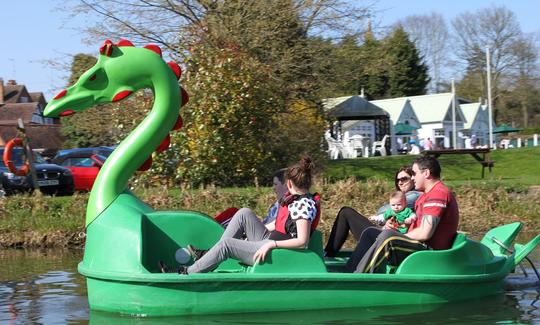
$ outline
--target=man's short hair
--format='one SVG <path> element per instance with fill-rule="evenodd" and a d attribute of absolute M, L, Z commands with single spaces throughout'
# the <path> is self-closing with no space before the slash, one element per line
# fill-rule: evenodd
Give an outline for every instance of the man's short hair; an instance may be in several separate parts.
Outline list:
<path fill-rule="evenodd" d="M 414 162 L 414 164 L 417 164 L 418 168 L 421 169 L 425 169 L 429 170 L 431 175 L 435 178 L 440 178 L 441 170 L 440 164 L 436 158 L 429 156 L 423 156 L 419 158 L 417 158 Z"/>

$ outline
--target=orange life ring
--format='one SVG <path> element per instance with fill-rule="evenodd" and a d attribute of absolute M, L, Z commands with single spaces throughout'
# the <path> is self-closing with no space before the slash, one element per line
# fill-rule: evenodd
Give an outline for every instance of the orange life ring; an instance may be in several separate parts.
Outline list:
<path fill-rule="evenodd" d="M 28 161 L 26 161 L 20 169 L 17 168 L 11 158 L 12 156 L 12 151 L 14 147 L 23 147 L 23 138 L 15 138 L 10 140 L 6 143 L 3 155 L 3 159 L 4 163 L 11 172 L 18 176 L 23 176 L 28 175 L 30 168 Z"/>

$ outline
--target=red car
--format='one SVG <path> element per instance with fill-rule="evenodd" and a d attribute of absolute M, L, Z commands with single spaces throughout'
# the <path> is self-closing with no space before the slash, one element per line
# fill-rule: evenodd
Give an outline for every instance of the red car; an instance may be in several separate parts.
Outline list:
<path fill-rule="evenodd" d="M 104 162 L 114 149 L 109 147 L 98 147 L 94 148 L 81 148 L 65 150 L 60 151 L 51 162 L 70 169 L 73 175 L 75 190 L 80 191 L 90 191 L 98 174 L 100 169 Z"/>

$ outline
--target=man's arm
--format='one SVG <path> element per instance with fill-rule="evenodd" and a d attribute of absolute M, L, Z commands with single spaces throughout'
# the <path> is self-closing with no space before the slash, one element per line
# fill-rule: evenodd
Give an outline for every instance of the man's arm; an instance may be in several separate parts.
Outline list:
<path fill-rule="evenodd" d="M 440 221 L 441 218 L 430 215 L 424 215 L 422 218 L 422 222 L 420 227 L 414 229 L 407 233 L 406 236 L 412 239 L 417 240 L 423 242 L 429 240 L 433 235 Z"/>

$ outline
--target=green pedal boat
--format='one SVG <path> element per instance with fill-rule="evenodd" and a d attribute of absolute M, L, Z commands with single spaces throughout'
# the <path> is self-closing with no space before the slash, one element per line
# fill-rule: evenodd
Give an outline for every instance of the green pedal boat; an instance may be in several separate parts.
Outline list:
<path fill-rule="evenodd" d="M 103 165 L 90 194 L 86 222 L 87 233 L 84 257 L 78 269 L 87 279 L 89 305 L 92 310 L 147 316 L 185 315 L 327 309 L 441 303 L 471 299 L 497 294 L 503 292 L 503 279 L 540 243 L 540 234 L 525 245 L 515 244 L 513 250 L 509 250 L 521 227 L 519 222 L 491 229 L 480 242 L 458 234 L 451 249 L 443 251 L 423 251 L 412 254 L 398 267 L 389 267 L 386 274 L 353 274 L 341 272 L 347 260 L 347 252 L 333 259 L 324 259 L 322 252 L 322 234 L 317 231 L 313 233 L 308 249 L 302 250 L 274 249 L 264 263 L 251 266 L 242 265 L 233 260 L 227 260 L 211 273 L 182 275 L 174 273 L 160 273 L 159 260 L 171 267 L 177 264 L 174 253 L 190 244 L 200 248 L 209 248 L 217 242 L 223 232 L 222 227 L 207 215 L 191 211 L 155 211 L 126 190 L 128 180 L 136 170 L 148 169 L 153 151 L 166 150 L 169 140 L 169 132 L 182 126 L 177 109 L 187 102 L 187 93 L 177 85 L 181 72 L 177 64 L 163 61 L 160 48 L 152 45 L 137 49 L 129 41 L 121 40 L 117 45 L 107 40 L 100 50 L 100 56 L 96 65 L 82 75 L 75 85 L 59 93 L 45 108 L 45 117 L 67 116 L 97 104 L 120 101 L 139 89 L 148 88 L 154 92 L 155 99 L 153 109 L 146 118 L 115 150 Z"/>

